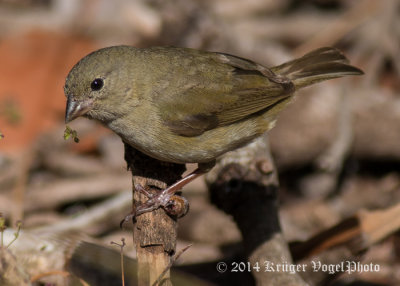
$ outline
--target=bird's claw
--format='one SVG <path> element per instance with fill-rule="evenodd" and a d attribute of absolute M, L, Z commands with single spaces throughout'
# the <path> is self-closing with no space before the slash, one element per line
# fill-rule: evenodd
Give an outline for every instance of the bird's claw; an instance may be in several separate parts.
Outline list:
<path fill-rule="evenodd" d="M 162 191 L 156 195 L 152 194 L 139 184 L 135 184 L 135 189 L 146 196 L 148 199 L 147 201 L 139 205 L 120 222 L 120 226 L 122 229 L 123 224 L 131 219 L 134 220 L 138 216 L 144 213 L 150 212 L 155 210 L 161 207 L 170 215 L 178 217 L 182 217 L 188 212 L 189 208 L 189 204 L 187 200 L 183 197 L 177 195 L 168 188 Z"/>

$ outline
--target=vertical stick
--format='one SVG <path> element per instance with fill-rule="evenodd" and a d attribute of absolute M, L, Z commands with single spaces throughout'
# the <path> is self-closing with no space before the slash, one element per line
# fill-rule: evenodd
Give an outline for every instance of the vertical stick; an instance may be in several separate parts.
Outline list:
<path fill-rule="evenodd" d="M 176 250 L 177 228 L 177 221 L 166 214 L 163 209 L 158 209 L 152 212 L 143 214 L 137 217 L 134 225 L 133 234 L 133 241 L 136 246 L 138 265 L 138 286 L 152 285 L 169 264 L 172 256 Z M 132 173 L 133 179 L 133 184 L 139 184 L 153 193 L 164 188 L 180 179 L 182 174 L 186 170 L 184 165 L 162 162 L 152 158 L 136 150 L 125 143 L 125 159 Z M 133 207 L 137 204 L 148 200 L 145 196 L 138 192 L 133 188 Z M 162 281 L 162 285 L 171 285 L 169 270 L 164 276 Z"/>

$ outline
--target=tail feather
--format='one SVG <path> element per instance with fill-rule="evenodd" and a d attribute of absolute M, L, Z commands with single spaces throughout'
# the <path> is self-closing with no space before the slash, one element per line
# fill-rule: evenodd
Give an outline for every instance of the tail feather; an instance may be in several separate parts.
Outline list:
<path fill-rule="evenodd" d="M 360 75 L 364 73 L 361 70 L 355 67 L 350 65 L 348 59 L 337 49 L 328 47 L 324 47 L 313 51 L 301 57 L 272 68 L 272 71 L 277 74 L 283 75 L 292 80 L 296 88 L 296 89 L 310 85 L 321 81 L 340 77 L 348 75 Z"/>

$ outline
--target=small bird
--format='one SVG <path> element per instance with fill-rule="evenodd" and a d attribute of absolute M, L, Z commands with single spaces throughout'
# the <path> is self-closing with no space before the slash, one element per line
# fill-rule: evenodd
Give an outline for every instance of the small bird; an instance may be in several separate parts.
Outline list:
<path fill-rule="evenodd" d="M 143 187 L 136 186 L 149 197 L 148 201 L 137 207 L 135 215 L 166 206 L 175 192 L 194 179 L 212 168 L 217 157 L 227 152 L 244 146 L 273 127 L 279 113 L 291 100 L 296 90 L 318 82 L 343 76 L 364 74 L 361 70 L 348 64 L 348 60 L 339 50 L 329 47 L 319 48 L 299 58 L 271 68 L 266 67 L 247 59 L 224 53 L 202 51 L 188 48 L 166 47 L 137 48 L 129 46 L 112 46 L 95 51 L 79 61 L 68 74 L 64 88 L 67 99 L 65 122 L 69 122 L 80 116 L 99 121 L 120 136 L 125 143 L 153 158 L 163 161 L 177 163 L 198 163 L 198 168 L 193 172 L 154 196 L 146 192 Z"/>

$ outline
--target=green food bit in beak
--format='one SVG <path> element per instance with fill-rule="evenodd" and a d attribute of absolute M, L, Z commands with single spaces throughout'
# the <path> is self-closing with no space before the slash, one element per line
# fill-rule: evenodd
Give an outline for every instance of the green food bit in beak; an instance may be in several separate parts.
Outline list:
<path fill-rule="evenodd" d="M 75 143 L 79 143 L 79 139 L 77 133 L 77 132 L 78 131 L 74 130 L 67 125 L 65 130 L 64 131 L 64 140 L 68 140 L 69 138 L 73 138 L 73 139 Z"/>

